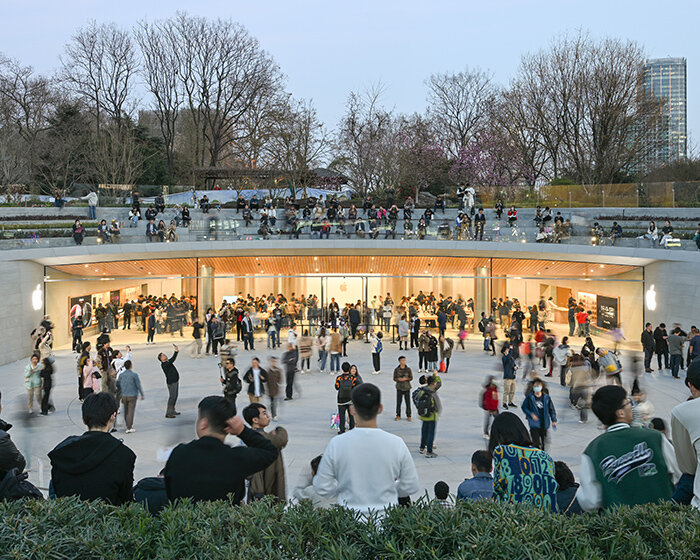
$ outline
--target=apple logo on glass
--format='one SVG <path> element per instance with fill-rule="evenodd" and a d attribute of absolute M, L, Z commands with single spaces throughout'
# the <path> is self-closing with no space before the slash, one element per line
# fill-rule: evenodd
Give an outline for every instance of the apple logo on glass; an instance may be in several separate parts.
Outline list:
<path fill-rule="evenodd" d="M 646 306 L 648 310 L 653 311 L 656 309 L 656 296 L 655 285 L 652 284 L 645 294 Z"/>
<path fill-rule="evenodd" d="M 42 309 L 43 305 L 43 293 L 40 285 L 38 283 L 36 287 L 32 294 L 32 306 L 35 311 Z"/>

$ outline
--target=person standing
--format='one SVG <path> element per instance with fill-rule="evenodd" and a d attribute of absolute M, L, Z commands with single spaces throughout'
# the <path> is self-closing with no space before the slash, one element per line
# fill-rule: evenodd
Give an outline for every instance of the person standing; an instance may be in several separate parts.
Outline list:
<path fill-rule="evenodd" d="M 41 407 L 41 414 L 46 416 L 49 412 L 53 412 L 55 409 L 51 403 L 50 396 L 53 383 L 53 376 L 55 359 L 52 357 L 47 357 L 42 360 L 41 381 L 42 392 Z"/>
<path fill-rule="evenodd" d="M 586 511 L 604 510 L 619 505 L 633 505 L 668 501 L 672 494 L 671 470 L 668 466 L 674 457 L 673 450 L 664 446 L 661 433 L 655 430 L 631 427 L 633 416 L 632 402 L 624 388 L 616 385 L 608 385 L 597 390 L 592 399 L 592 410 L 606 428 L 605 432 L 593 440 L 586 448 L 582 456 L 580 483 L 577 498 L 582 509 Z"/>
<path fill-rule="evenodd" d="M 499 404 L 498 397 L 498 388 L 495 382 L 495 376 L 489 376 L 483 390 L 481 401 L 484 412 L 483 437 L 487 440 L 489 439 L 490 427 L 492 420 L 495 419 L 498 414 L 498 408 Z"/>
<path fill-rule="evenodd" d="M 692 497 L 689 504 L 696 509 L 700 509 L 700 373 L 700 361 L 694 361 L 688 368 L 685 382 L 691 394 L 691 398 L 673 408 L 671 416 L 671 423 L 675 453 L 678 466 L 682 474 L 678 489 L 685 485 L 692 486 Z"/>
<path fill-rule="evenodd" d="M 351 412 L 355 418 L 356 428 L 331 440 L 325 450 L 313 481 L 314 489 L 322 496 L 336 496 L 340 505 L 367 515 L 398 504 L 400 500 L 408 497 L 419 490 L 420 486 L 414 463 L 403 439 L 377 428 L 377 416 L 382 410 L 380 389 L 373 384 L 363 383 L 352 390 L 352 405 Z"/>
<path fill-rule="evenodd" d="M 406 417 L 409 422 L 411 421 L 411 412 L 410 399 L 411 382 L 413 378 L 411 368 L 407 366 L 405 355 L 398 358 L 399 365 L 394 369 L 393 377 L 396 387 L 396 421 L 400 420 L 401 416 L 401 402 L 405 400 Z"/>
<path fill-rule="evenodd" d="M 399 344 L 399 350 L 408 350 L 408 340 L 410 329 L 409 324 L 406 319 L 406 315 L 402 315 L 397 325 Z"/>
<path fill-rule="evenodd" d="M 242 336 L 245 350 L 254 350 L 254 329 L 252 320 L 250 316 L 249 312 L 246 311 L 242 320 L 241 321 Z"/>
<path fill-rule="evenodd" d="M 239 377 L 239 373 L 236 367 L 234 358 L 228 358 L 222 370 L 221 369 L 220 381 L 223 387 L 224 398 L 231 402 L 234 408 L 234 416 L 236 413 L 236 399 L 242 388 L 242 384 Z"/>
<path fill-rule="evenodd" d="M 538 378 L 534 378 L 528 385 L 525 394 L 525 399 L 522 404 L 521 408 L 526 417 L 529 425 L 531 438 L 534 446 L 544 450 L 546 445 L 547 431 L 551 425 L 555 430 L 557 426 L 557 420 L 556 411 L 553 402 L 543 381 Z"/>
<path fill-rule="evenodd" d="M 515 407 L 513 400 L 515 394 L 516 380 L 516 371 L 518 367 L 516 363 L 512 347 L 508 344 L 504 344 L 502 351 L 503 377 L 504 382 L 503 397 L 503 408 L 507 410 L 510 407 Z"/>
<path fill-rule="evenodd" d="M 27 391 L 27 396 L 28 410 L 30 414 L 34 414 L 34 401 L 36 400 L 37 407 L 41 407 L 41 393 L 42 379 L 41 374 L 43 366 L 40 362 L 40 357 L 37 352 L 30 357 L 30 363 L 25 366 L 24 379 L 25 388 Z"/>
<path fill-rule="evenodd" d="M 127 300 L 122 307 L 123 315 L 123 323 L 122 330 L 129 329 L 130 331 L 131 322 L 131 318 L 133 309 L 132 304 Z"/>
<path fill-rule="evenodd" d="M 415 313 L 410 316 L 410 338 L 411 350 L 415 347 L 419 347 L 420 323 L 420 319 Z M 421 365 L 419 361 L 419 372 L 421 372 Z M 420 359 L 420 353 L 419 356 Z"/>
<path fill-rule="evenodd" d="M 560 383 L 562 387 L 566 386 L 566 372 L 568 367 L 569 357 L 574 353 L 568 344 L 568 337 L 564 336 L 561 341 L 561 342 L 557 347 L 553 349 L 553 361 L 559 368 L 560 376 Z"/>
<path fill-rule="evenodd" d="M 270 411 L 272 416 L 272 420 L 277 421 L 277 401 L 279 393 L 279 386 L 281 381 L 282 373 L 279 365 L 279 361 L 277 357 L 271 356 L 269 359 L 269 366 L 267 372 L 267 391 L 270 402 Z"/>
<path fill-rule="evenodd" d="M 179 390 L 179 381 L 180 377 L 177 368 L 173 365 L 179 353 L 178 346 L 173 344 L 174 353 L 169 360 L 164 353 L 159 353 L 158 358 L 165 376 L 169 396 L 168 399 L 165 418 L 174 418 L 181 413 L 176 411 L 176 406 Z"/>
<path fill-rule="evenodd" d="M 383 334 L 380 329 L 377 333 L 371 333 L 371 337 L 370 341 L 371 345 L 371 351 L 373 367 L 374 371 L 373 372 L 374 375 L 379 375 L 381 372 L 381 353 L 383 349 L 383 344 L 382 342 Z"/>
<path fill-rule="evenodd" d="M 146 344 L 154 344 L 154 338 L 156 326 L 156 321 L 155 312 L 151 312 L 147 318 L 147 339 Z"/>
<path fill-rule="evenodd" d="M 336 375 L 340 373 L 340 357 L 342 353 L 342 338 L 337 328 L 333 328 L 330 337 L 329 349 L 330 355 L 330 372 L 332 375 Z"/>
<path fill-rule="evenodd" d="M 262 397 L 265 393 L 264 383 L 266 383 L 268 379 L 267 371 L 260 367 L 259 358 L 255 357 L 251 360 L 251 366 L 244 375 L 243 381 L 249 384 L 247 391 L 250 403 L 259 403 Z"/>
<path fill-rule="evenodd" d="M 271 418 L 265 406 L 259 403 L 251 403 L 243 409 L 243 417 L 253 430 L 261 434 L 272 443 L 278 452 L 277 458 L 272 464 L 249 477 L 248 502 L 261 499 L 265 496 L 273 496 L 276 501 L 284 503 L 286 499 L 285 470 L 282 455 L 282 449 L 288 444 L 288 434 L 285 428 L 279 426 L 270 432 L 264 430 L 270 423 Z"/>
<path fill-rule="evenodd" d="M 441 411 L 440 402 L 437 393 L 439 377 L 431 375 L 425 378 L 425 385 L 416 390 L 414 397 L 417 410 L 420 419 L 422 423 L 421 428 L 421 438 L 419 452 L 426 455 L 426 458 L 433 458 L 438 456 L 433 451 L 433 446 L 435 435 L 437 419 Z"/>
<path fill-rule="evenodd" d="M 444 333 L 440 335 L 439 342 L 439 348 L 440 358 L 441 364 L 444 360 L 445 364 L 444 372 L 446 373 L 449 371 L 450 361 L 454 346 L 454 341 L 450 338 L 446 338 Z"/>
<path fill-rule="evenodd" d="M 677 325 L 668 337 L 667 341 L 670 355 L 670 366 L 672 377 L 679 380 L 679 371 L 683 358 L 683 350 L 684 338 L 681 334 L 681 328 Z"/>
<path fill-rule="evenodd" d="M 127 434 L 135 432 L 133 425 L 136 403 L 139 395 L 144 400 L 144 394 L 140 380 L 139 375 L 132 370 L 132 361 L 127 359 L 124 363 L 124 369 L 116 380 L 118 392 L 121 396 L 121 402 L 124 408 L 124 414 Z"/>
<path fill-rule="evenodd" d="M 88 203 L 89 217 L 92 221 L 96 219 L 96 209 L 99 201 L 98 194 L 91 188 L 86 196 L 81 197 L 81 200 L 87 200 Z"/>
<path fill-rule="evenodd" d="M 191 356 L 192 358 L 196 357 L 201 358 L 202 356 L 202 348 L 203 344 L 202 339 L 202 330 L 205 328 L 197 317 L 192 324 L 192 336 L 193 338 Z"/>
<path fill-rule="evenodd" d="M 652 324 L 647 322 L 641 336 L 641 341 L 644 353 L 644 364 L 645 372 L 649 373 L 653 371 L 651 368 L 651 360 L 656 347 L 656 344 L 652 330 Z"/>
<path fill-rule="evenodd" d="M 287 351 L 282 354 L 282 361 L 285 371 L 285 380 L 286 384 L 285 391 L 285 400 L 293 400 L 294 380 L 297 368 L 298 356 L 298 350 L 294 344 L 288 343 L 287 347 Z"/>
<path fill-rule="evenodd" d="M 351 336 L 353 340 L 356 338 L 357 330 L 359 325 L 361 321 L 361 315 L 359 311 L 356 306 L 352 306 L 348 312 L 348 317 L 350 325 Z"/>
<path fill-rule="evenodd" d="M 308 330 L 304 330 L 303 334 L 299 341 L 300 365 L 300 369 L 301 373 L 310 373 L 310 361 L 312 353 L 312 349 L 313 345 L 312 338 L 308 334 Z M 306 370 L 304 367 L 306 363 Z"/>
<path fill-rule="evenodd" d="M 352 430 L 355 425 L 354 417 L 350 411 L 352 392 L 356 386 L 360 385 L 362 381 L 355 366 L 351 366 L 348 362 L 344 362 L 341 366 L 342 373 L 336 377 L 335 384 L 335 388 L 337 392 L 337 404 L 339 416 L 339 434 L 345 433 L 346 416 L 348 417 L 349 429 Z"/>
<path fill-rule="evenodd" d="M 665 324 L 661 323 L 654 331 L 653 334 L 655 345 L 654 349 L 657 356 L 658 367 L 659 371 L 665 369 L 669 369 L 669 360 L 668 341 L 667 343 L 668 335 Z M 662 356 L 663 358 L 663 369 L 662 367 Z"/>

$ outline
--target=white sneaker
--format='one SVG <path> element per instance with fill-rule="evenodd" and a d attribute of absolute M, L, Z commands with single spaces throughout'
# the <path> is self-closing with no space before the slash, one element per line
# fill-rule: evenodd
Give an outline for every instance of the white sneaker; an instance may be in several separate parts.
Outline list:
<path fill-rule="evenodd" d="M 131 428 L 133 429 L 129 429 L 125 430 L 125 433 L 134 433 L 135 431 L 135 429 Z"/>

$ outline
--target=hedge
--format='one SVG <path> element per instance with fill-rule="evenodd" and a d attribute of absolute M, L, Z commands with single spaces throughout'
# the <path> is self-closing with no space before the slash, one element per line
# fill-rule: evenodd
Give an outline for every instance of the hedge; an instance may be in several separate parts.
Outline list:
<path fill-rule="evenodd" d="M 453 510 L 420 503 L 409 508 L 391 508 L 383 520 L 374 519 L 364 523 L 354 512 L 338 507 L 328 510 L 314 510 L 306 503 L 287 507 L 266 501 L 236 508 L 220 502 L 195 504 L 185 502 L 165 509 L 159 518 L 153 518 L 138 504 L 117 508 L 100 503 L 82 503 L 75 499 L 64 499 L 56 501 L 0 503 L 0 557 L 19 560 L 46 559 L 173 559 L 244 558 L 248 560 L 307 559 L 333 559 L 344 560 L 469 558 L 500 559 L 594 559 L 612 558 L 624 560 L 697 558 L 700 553 L 700 514 L 694 510 L 669 504 L 617 509 L 601 514 L 567 517 L 489 502 L 461 504 Z"/>

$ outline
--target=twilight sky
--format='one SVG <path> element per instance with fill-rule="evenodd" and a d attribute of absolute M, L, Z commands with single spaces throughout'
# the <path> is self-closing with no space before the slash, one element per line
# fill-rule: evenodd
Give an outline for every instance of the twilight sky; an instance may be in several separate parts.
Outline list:
<path fill-rule="evenodd" d="M 586 0 L 497 0 L 485 1 L 461 0 L 402 1 L 390 0 L 269 0 L 265 1 L 245 0 L 158 0 L 51 0 L 0 0 L 3 28 L 0 38 L 0 52 L 46 73 L 58 67 L 63 47 L 75 30 L 89 20 L 112 21 L 126 28 L 144 17 L 150 20 L 166 18 L 179 9 L 195 15 L 231 18 L 243 24 L 277 60 L 288 79 L 288 90 L 297 97 L 313 99 L 321 118 L 333 129 L 341 118 L 349 91 L 363 90 L 380 81 L 384 86 L 384 106 L 408 113 L 425 109 L 426 89 L 423 81 L 433 72 L 457 71 L 467 66 L 490 70 L 497 82 L 506 84 L 516 71 L 521 55 L 544 48 L 555 35 L 583 29 L 595 37 L 614 36 L 641 42 L 649 57 L 679 56 L 688 58 L 688 102 L 689 134 L 695 142 L 700 131 L 700 74 L 697 70 L 698 58 L 697 25 L 700 20 L 700 0 Z"/>

